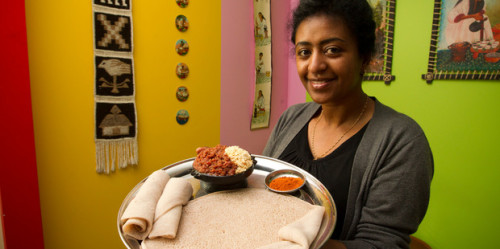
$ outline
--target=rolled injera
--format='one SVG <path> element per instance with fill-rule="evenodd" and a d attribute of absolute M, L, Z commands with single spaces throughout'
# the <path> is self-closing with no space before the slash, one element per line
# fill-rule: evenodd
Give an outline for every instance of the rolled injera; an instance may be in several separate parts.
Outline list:
<path fill-rule="evenodd" d="M 306 215 L 290 224 L 283 227 L 279 230 L 279 238 L 282 241 L 258 248 L 259 249 L 308 249 L 309 247 L 316 237 L 322 221 L 326 209 L 322 206 L 314 206 Z"/>
<path fill-rule="evenodd" d="M 144 240 L 150 232 L 152 228 L 156 206 L 161 195 L 170 177 L 164 170 L 157 170 L 148 177 L 138 191 L 136 195 L 128 205 L 121 217 L 122 230 L 124 235 L 139 240 Z"/>
<path fill-rule="evenodd" d="M 193 189 L 189 181 L 183 178 L 171 178 L 166 185 L 156 207 L 154 223 L 149 238 L 156 238 L 160 237 L 172 239 L 176 237 L 179 223 L 182 213 L 182 206 L 188 203 L 188 202 L 192 196 Z"/>

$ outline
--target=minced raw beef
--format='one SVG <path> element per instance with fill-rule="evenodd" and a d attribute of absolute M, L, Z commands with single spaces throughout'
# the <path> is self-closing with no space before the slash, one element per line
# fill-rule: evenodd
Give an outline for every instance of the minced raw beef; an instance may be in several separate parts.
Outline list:
<path fill-rule="evenodd" d="M 225 154 L 225 150 L 227 146 L 221 145 L 220 144 L 214 147 L 209 147 L 201 148 L 198 153 L 193 163 L 193 168 L 201 173 L 213 175 L 218 176 L 230 176 L 235 174 L 237 168 L 236 164 L 232 162 L 228 155 Z"/>

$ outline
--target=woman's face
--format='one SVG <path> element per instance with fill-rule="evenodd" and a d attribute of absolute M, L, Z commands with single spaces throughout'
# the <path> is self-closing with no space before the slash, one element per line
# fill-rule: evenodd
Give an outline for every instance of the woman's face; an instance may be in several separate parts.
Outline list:
<path fill-rule="evenodd" d="M 304 19 L 298 26 L 295 37 L 295 49 L 296 63 L 299 76 L 304 86 L 314 101 L 320 104 L 338 103 L 361 92 L 361 87 L 363 60 L 359 54 L 356 40 L 351 34 L 341 19 L 328 17 L 324 15 L 314 16 Z"/>

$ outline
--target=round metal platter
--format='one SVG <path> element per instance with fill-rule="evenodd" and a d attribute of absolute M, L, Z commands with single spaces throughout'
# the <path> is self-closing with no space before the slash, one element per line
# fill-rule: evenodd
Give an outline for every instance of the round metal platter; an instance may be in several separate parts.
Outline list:
<path fill-rule="evenodd" d="M 311 249 L 319 249 L 329 239 L 335 227 L 336 221 L 336 206 L 329 192 L 316 178 L 300 168 L 286 162 L 276 159 L 259 155 L 253 155 L 257 162 L 253 172 L 247 179 L 248 187 L 257 188 L 266 188 L 265 182 L 265 178 L 270 172 L 281 169 L 293 169 L 303 174 L 306 179 L 306 183 L 294 196 L 315 205 L 325 206 L 325 214 L 317 236 L 310 246 Z M 190 173 L 192 169 L 192 164 L 195 158 L 191 158 L 170 165 L 163 168 L 171 177 L 179 177 L 188 179 L 193 186 L 194 194 L 193 198 L 197 198 L 207 193 L 201 188 L 200 180 L 194 178 Z M 121 228 L 121 224 L 120 219 L 124 211 L 130 202 L 134 197 L 146 179 L 142 179 L 129 193 L 123 201 L 119 210 L 117 220 L 118 231 L 121 238 L 126 247 L 130 249 L 140 249 L 140 245 L 139 241 L 125 237 Z"/>

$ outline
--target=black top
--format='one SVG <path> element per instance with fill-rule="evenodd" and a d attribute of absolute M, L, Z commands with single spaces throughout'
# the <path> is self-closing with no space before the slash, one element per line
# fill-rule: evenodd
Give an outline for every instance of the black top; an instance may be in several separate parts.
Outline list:
<path fill-rule="evenodd" d="M 331 237 L 333 239 L 339 239 L 342 229 L 344 223 L 350 179 L 351 171 L 356 151 L 366 129 L 367 124 L 356 134 L 343 143 L 335 150 L 328 155 L 317 160 L 313 160 L 313 156 L 310 149 L 308 141 L 308 124 L 306 124 L 290 143 L 279 157 L 279 159 L 288 162 L 305 170 L 315 177 L 325 186 L 332 196 L 336 206 L 337 212 L 337 217 L 336 226 Z"/>

